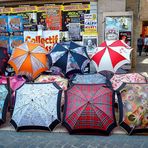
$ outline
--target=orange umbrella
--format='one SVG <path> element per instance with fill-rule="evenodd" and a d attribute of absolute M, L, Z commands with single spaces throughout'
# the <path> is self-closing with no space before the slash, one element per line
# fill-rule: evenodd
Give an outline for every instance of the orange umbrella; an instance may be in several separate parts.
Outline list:
<path fill-rule="evenodd" d="M 26 42 L 22 44 L 14 49 L 12 54 L 8 63 L 13 67 L 16 73 L 17 74 L 21 75 L 25 75 L 30 78 L 35 78 L 42 72 L 47 70 L 48 69 L 47 62 L 46 53 L 47 55 L 47 50 L 41 45 L 37 43 Z"/>

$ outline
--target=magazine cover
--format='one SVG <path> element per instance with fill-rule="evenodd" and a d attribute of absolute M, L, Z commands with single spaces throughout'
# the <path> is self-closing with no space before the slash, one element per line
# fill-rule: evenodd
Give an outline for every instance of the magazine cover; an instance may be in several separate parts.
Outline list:
<path fill-rule="evenodd" d="M 12 15 L 14 16 L 8 16 L 8 28 L 9 32 L 22 31 L 23 31 L 23 21 L 22 16 Z"/>
<path fill-rule="evenodd" d="M 9 53 L 11 54 L 14 48 L 15 48 L 21 44 L 22 44 L 24 39 L 23 36 L 11 36 L 9 39 L 9 44 L 10 48 L 9 49 Z"/>
<path fill-rule="evenodd" d="M 81 32 L 80 27 L 80 23 L 69 23 L 68 30 L 70 39 L 74 41 L 81 41 L 82 39 L 81 35 L 80 34 L 80 30 Z"/>
<path fill-rule="evenodd" d="M 96 52 L 96 48 L 98 44 L 98 37 L 96 36 L 83 36 L 83 46 L 86 46 L 86 50 L 90 58 L 91 58 L 94 53 Z"/>
<path fill-rule="evenodd" d="M 18 16 L 22 16 L 23 29 L 26 31 L 30 31 L 28 30 L 32 31 L 36 31 L 37 29 L 37 13 L 33 12 L 25 12 L 27 13 L 22 13 L 18 14 Z"/>
<path fill-rule="evenodd" d="M 9 36 L 0 36 L 0 47 L 2 47 L 7 48 L 8 54 L 9 52 Z"/>
<path fill-rule="evenodd" d="M 8 17 L 6 16 L 0 16 L 0 32 L 7 32 L 8 30 Z"/>

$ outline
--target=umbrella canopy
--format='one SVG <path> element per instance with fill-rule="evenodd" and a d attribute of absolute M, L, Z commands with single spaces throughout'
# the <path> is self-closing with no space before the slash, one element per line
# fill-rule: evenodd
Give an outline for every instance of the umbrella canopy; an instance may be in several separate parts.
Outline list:
<path fill-rule="evenodd" d="M 4 123 L 6 119 L 6 115 L 8 104 L 8 93 L 7 86 L 4 84 L 0 84 L 0 124 Z"/>
<path fill-rule="evenodd" d="M 36 83 L 40 82 L 44 82 L 42 83 L 49 82 L 54 82 L 58 84 L 63 90 L 67 90 L 68 84 L 68 79 L 62 77 L 58 75 L 40 75 L 37 79 L 36 78 L 34 82 L 38 82 Z"/>
<path fill-rule="evenodd" d="M 87 57 L 86 51 L 86 47 L 81 46 L 71 41 L 72 42 L 68 42 L 60 43 L 62 44 L 57 43 L 52 50 L 47 56 L 50 62 L 52 62 L 52 66 L 56 66 L 62 69 L 62 72 L 67 75 L 75 73 L 83 73 L 83 72 L 85 68 L 89 62 L 88 55 Z"/>
<path fill-rule="evenodd" d="M 9 57 L 8 56 L 7 49 L 3 47 L 0 47 L 0 75 L 4 74 L 7 66 L 7 64 Z"/>
<path fill-rule="evenodd" d="M 110 80 L 112 84 L 113 89 L 115 90 L 119 89 L 122 85 L 124 83 L 146 83 L 147 82 L 146 77 L 138 73 L 129 73 L 125 74 L 114 74 L 112 78 Z"/>
<path fill-rule="evenodd" d="M 47 52 L 46 49 L 39 44 L 37 43 L 26 42 L 15 48 L 10 58 L 9 63 L 14 69 L 16 73 L 17 74 L 21 75 L 25 75 L 30 78 L 35 78 L 42 72 L 47 70 L 48 68 L 47 64 L 47 60 L 46 56 Z"/>
<path fill-rule="evenodd" d="M 106 41 L 102 43 L 98 48 L 97 46 L 97 51 L 95 55 L 92 57 L 92 61 L 94 61 L 94 63 L 98 72 L 106 70 L 111 71 L 115 73 L 119 67 L 120 68 L 123 65 L 127 63 L 130 63 L 130 58 L 131 48 L 126 44 L 122 41 L 121 40 L 117 40 L 115 41 Z"/>
<path fill-rule="evenodd" d="M 74 133 L 85 133 L 102 134 L 109 135 L 109 134 L 116 125 L 114 113 L 114 106 L 113 108 L 114 102 L 114 95 L 111 89 L 102 84 L 96 85 L 90 85 L 76 84 L 66 91 L 66 97 L 64 115 L 63 125 L 68 129 L 71 134 Z"/>
<path fill-rule="evenodd" d="M 93 73 L 95 74 L 82 74 L 84 75 L 80 74 L 76 74 L 71 80 L 72 84 L 98 84 L 107 83 L 107 81 L 106 77 L 98 73 Z"/>
<path fill-rule="evenodd" d="M 11 121 L 10 121 L 12 125 L 16 128 L 17 131 L 25 129 L 38 129 L 53 130 L 53 129 L 60 121 L 60 106 L 61 92 L 60 88 L 56 85 L 56 83 L 31 83 L 25 83 L 21 88 L 16 91 L 16 100 L 14 109 Z"/>
<path fill-rule="evenodd" d="M 148 133 L 148 84 L 144 83 L 143 84 L 137 83 L 138 84 L 127 83 L 121 90 L 121 97 L 118 93 L 119 97 L 119 105 L 120 117 L 119 122 L 120 126 L 124 128 L 128 133 L 128 134 L 141 133 L 141 132 Z"/>

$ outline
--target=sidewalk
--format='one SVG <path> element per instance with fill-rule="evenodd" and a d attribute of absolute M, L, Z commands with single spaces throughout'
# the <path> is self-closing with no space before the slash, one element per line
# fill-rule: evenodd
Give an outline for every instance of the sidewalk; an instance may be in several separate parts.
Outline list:
<path fill-rule="evenodd" d="M 90 135 L 92 136 L 86 135 L 69 135 L 69 134 L 65 128 L 60 126 L 61 125 L 57 126 L 52 133 L 44 131 L 42 132 L 15 132 L 14 128 L 9 124 L 9 120 L 7 120 L 7 123 L 1 126 L 0 131 L 0 148 L 10 148 L 8 147 L 15 148 L 120 148 L 147 148 L 148 144 L 148 137 L 140 135 L 141 136 L 128 136 L 123 130 L 118 127 L 114 130 L 112 135 L 110 136 L 98 136 Z M 134 72 L 138 72 L 148 77 L 148 57 L 147 55 L 146 57 L 144 53 L 141 57 L 137 56 L 137 66 L 135 70 L 132 71 Z"/>

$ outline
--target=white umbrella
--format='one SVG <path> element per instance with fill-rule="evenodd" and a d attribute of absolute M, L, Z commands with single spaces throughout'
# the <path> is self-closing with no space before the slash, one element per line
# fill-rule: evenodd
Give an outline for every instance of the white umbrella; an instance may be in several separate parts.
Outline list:
<path fill-rule="evenodd" d="M 53 129 L 60 121 L 60 108 L 61 92 L 59 87 L 54 83 L 40 83 L 30 84 L 25 83 L 21 88 L 17 90 L 16 95 L 16 101 L 15 105 L 14 110 L 11 121 L 12 125 L 16 128 L 17 131 L 22 129 L 42 129 L 53 130 Z"/>

